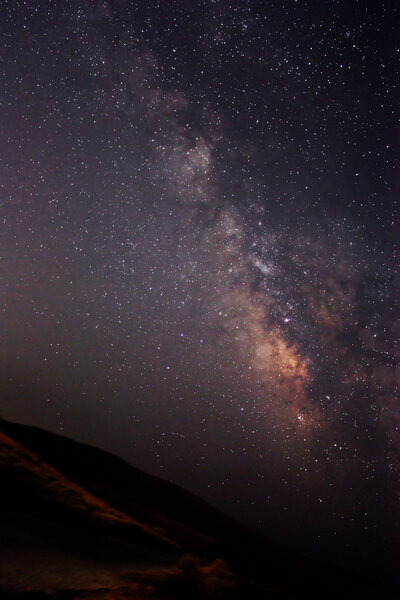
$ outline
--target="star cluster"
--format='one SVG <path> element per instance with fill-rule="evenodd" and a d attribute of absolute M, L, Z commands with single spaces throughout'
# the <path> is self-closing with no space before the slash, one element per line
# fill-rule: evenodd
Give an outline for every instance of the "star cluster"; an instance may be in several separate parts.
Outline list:
<path fill-rule="evenodd" d="M 1 186 L 0 256 L 3 276 L 1 289 L 1 412 L 4 417 L 38 425 L 111 450 L 138 466 L 188 488 L 249 525 L 305 553 L 369 573 L 373 564 L 377 578 L 395 580 L 399 536 L 398 479 L 397 297 L 394 276 L 397 261 L 396 142 L 395 130 L 399 48 L 395 46 L 398 9 L 394 2 L 276 2 L 205 0 L 193 4 L 181 1 L 143 3 L 123 0 L 5 2 L 0 7 L 2 89 L 0 154 Z"/>

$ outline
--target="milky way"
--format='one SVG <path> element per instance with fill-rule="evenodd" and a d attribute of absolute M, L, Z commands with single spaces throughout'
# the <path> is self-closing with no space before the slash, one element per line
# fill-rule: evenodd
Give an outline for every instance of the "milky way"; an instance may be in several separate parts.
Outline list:
<path fill-rule="evenodd" d="M 394 581 L 399 547 L 399 415 L 396 376 L 398 328 L 394 276 L 396 269 L 396 90 L 399 50 L 396 46 L 396 3 L 298 2 L 159 2 L 96 1 L 1 3 L 1 226 L 1 412 L 4 417 L 44 427 L 113 451 L 140 467 L 186 487 L 251 526 L 307 554 Z"/>

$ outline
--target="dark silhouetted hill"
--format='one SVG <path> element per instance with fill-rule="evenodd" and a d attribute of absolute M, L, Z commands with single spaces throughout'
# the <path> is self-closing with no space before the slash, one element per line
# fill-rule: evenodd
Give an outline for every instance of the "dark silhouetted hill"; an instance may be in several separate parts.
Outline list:
<path fill-rule="evenodd" d="M 106 452 L 36 428 L 0 420 L 1 531 L 0 552 L 4 558 L 0 564 L 0 597 L 9 598 L 155 598 L 266 598 L 309 599 L 392 598 L 396 596 L 345 571 L 308 560 L 237 523 L 199 498 L 172 484 L 151 476 Z"/>

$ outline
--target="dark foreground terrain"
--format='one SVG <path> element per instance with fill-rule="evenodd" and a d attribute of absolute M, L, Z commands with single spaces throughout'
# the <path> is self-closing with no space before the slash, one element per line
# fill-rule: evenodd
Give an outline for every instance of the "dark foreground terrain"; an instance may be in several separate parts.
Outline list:
<path fill-rule="evenodd" d="M 146 474 L 108 453 L 38 429 L 0 420 L 1 509 L 0 514 L 0 598 L 49 599 L 184 599 L 192 600 L 209 599 L 228 600 L 236 598 L 252 599 L 334 599 L 361 598 L 394 599 L 398 596 L 337 568 L 309 561 L 235 522 L 198 498 L 171 484 Z"/>

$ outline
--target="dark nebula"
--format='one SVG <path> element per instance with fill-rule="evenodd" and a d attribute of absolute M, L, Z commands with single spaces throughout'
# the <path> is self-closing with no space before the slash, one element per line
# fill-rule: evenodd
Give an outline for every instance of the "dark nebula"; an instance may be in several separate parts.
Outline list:
<path fill-rule="evenodd" d="M 399 6 L 396 2 L 209 0 L 190 1 L 4 0 L 0 6 L 1 49 L 0 176 L 1 342 L 0 413 L 5 418 L 37 425 L 110 450 L 145 470 L 184 486 L 248 525 L 312 557 L 334 562 L 389 582 L 395 582 L 400 548 L 399 463 L 399 397 L 396 385 L 398 294 L 395 277 L 398 260 L 398 154 Z"/>

